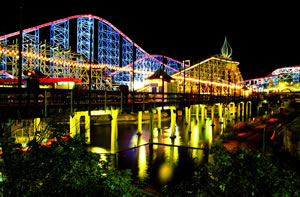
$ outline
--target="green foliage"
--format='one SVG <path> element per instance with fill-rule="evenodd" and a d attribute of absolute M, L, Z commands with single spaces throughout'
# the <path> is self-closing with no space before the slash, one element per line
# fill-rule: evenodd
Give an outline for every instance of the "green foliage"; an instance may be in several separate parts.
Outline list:
<path fill-rule="evenodd" d="M 207 164 L 197 171 L 192 179 L 184 181 L 172 188 L 166 188 L 164 192 L 168 195 L 183 196 L 187 195 L 192 196 L 299 196 L 300 180 L 299 176 L 293 171 L 286 169 L 281 169 L 278 164 L 267 157 L 259 153 L 252 153 L 245 149 L 237 149 L 230 153 L 219 143 L 214 143 L 211 152 L 213 157 L 212 162 Z"/>
<path fill-rule="evenodd" d="M 5 196 L 98 196 L 102 194 L 106 196 L 135 196 L 140 190 L 136 187 L 132 185 L 131 172 L 127 170 L 122 171 L 109 167 L 108 163 L 100 160 L 99 156 L 87 151 L 84 137 L 78 135 L 73 138 L 65 135 L 64 132 L 54 132 L 51 137 L 57 139 L 51 146 L 44 146 L 35 140 L 30 141 L 28 150 L 24 152 L 19 149 L 20 145 L 15 143 L 13 138 L 0 139 L 3 150 L 3 156 L 4 163 L 1 167 L 0 171 L 2 172 L 4 179 L 0 186 L 2 191 Z"/>

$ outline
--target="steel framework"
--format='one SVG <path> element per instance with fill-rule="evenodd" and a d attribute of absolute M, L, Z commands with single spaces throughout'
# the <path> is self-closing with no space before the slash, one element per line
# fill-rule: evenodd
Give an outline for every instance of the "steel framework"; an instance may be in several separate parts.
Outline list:
<path fill-rule="evenodd" d="M 78 78 L 82 80 L 84 85 L 88 88 L 89 80 L 89 68 L 92 67 L 92 88 L 101 89 L 109 88 L 112 83 L 127 85 L 133 90 L 133 80 L 135 90 L 139 87 L 145 85 L 145 80 L 164 64 L 165 71 L 170 75 L 178 78 L 182 88 L 183 80 L 183 73 L 186 76 L 185 87 L 191 86 L 191 92 L 197 92 L 195 84 L 199 84 L 199 91 L 203 93 L 210 91 L 216 93 L 229 91 L 228 87 L 233 84 L 236 86 L 242 82 L 242 78 L 237 66 L 238 62 L 230 61 L 231 49 L 226 39 L 224 43 L 225 48 L 222 52 L 227 57 L 214 57 L 189 67 L 184 67 L 182 63 L 166 56 L 156 55 L 151 55 L 145 51 L 109 22 L 99 17 L 90 15 L 76 15 L 65 18 L 23 30 L 23 69 L 38 69 L 49 77 L 57 77 Z M 18 74 L 17 63 L 18 55 L 18 42 L 14 41 L 19 32 L 15 32 L 7 35 L 0 36 L 1 45 L 0 50 L 2 70 L 16 77 Z M 41 28 L 49 28 L 50 32 L 50 38 L 44 42 L 40 42 L 39 36 Z M 77 20 L 76 27 L 70 27 L 71 23 L 70 20 Z M 295 75 L 294 79 L 299 79 L 299 75 Z M 76 40 L 75 44 L 69 40 Z M 224 87 L 215 84 L 224 84 Z M 76 49 L 76 53 L 71 50 Z M 208 85 L 210 81 L 212 85 Z"/>
<path fill-rule="evenodd" d="M 300 66 L 294 66 L 290 67 L 287 67 L 279 68 L 275 70 L 265 77 L 257 78 L 253 79 L 245 80 L 245 85 L 253 87 L 255 89 L 259 88 L 276 86 L 280 82 L 299 83 L 300 81 L 300 76 L 299 78 L 300 72 Z"/>
<path fill-rule="evenodd" d="M 59 46 L 65 49 L 69 49 L 69 20 L 66 20 L 61 22 L 53 24 L 50 27 L 50 44 L 54 46 L 55 47 Z"/>
<path fill-rule="evenodd" d="M 94 56 L 94 18 L 92 17 L 79 17 L 77 20 L 77 53 L 82 54 L 88 59 L 91 57 L 92 59 Z M 91 52 L 93 54 L 90 54 L 90 50 Z"/>
<path fill-rule="evenodd" d="M 5 70 L 6 72 L 7 68 L 7 57 L 3 55 L 1 55 L 0 58 L 0 70 Z M 1 40 L 0 41 L 0 46 L 2 47 L 7 45 L 7 39 L 5 38 Z M 5 46 L 4 49 L 5 50 L 6 50 Z"/>

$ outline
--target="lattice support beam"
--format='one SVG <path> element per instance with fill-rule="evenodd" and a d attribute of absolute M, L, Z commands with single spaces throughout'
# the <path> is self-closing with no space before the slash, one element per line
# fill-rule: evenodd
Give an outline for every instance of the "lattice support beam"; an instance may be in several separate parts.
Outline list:
<path fill-rule="evenodd" d="M 59 46 L 60 47 L 65 49 L 69 49 L 69 20 L 66 20 L 59 23 L 52 24 L 50 27 L 50 44 L 54 46 L 55 47 Z"/>
<path fill-rule="evenodd" d="M 81 54 L 88 59 L 90 58 L 90 54 L 93 59 L 94 55 L 94 18 L 92 17 L 81 17 L 77 19 L 77 53 Z M 90 49 L 92 53 L 91 55 L 90 53 Z"/>
<path fill-rule="evenodd" d="M 0 70 L 8 71 L 7 70 L 7 56 L 3 55 L 0 55 Z M 5 38 L 1 40 L 0 41 L 0 45 L 2 48 L 3 46 L 5 50 L 7 48 L 5 47 L 7 44 L 7 39 Z"/>

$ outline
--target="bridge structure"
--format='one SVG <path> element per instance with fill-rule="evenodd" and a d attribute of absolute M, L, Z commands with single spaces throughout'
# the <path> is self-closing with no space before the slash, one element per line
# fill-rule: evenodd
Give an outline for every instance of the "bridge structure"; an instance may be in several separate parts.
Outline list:
<path fill-rule="evenodd" d="M 233 94 L 242 87 L 243 79 L 239 71 L 238 66 L 239 62 L 232 61 L 230 57 L 232 53 L 231 48 L 226 39 L 223 46 L 221 55 L 210 57 L 198 63 L 191 65 L 189 61 L 179 61 L 166 56 L 149 54 L 112 24 L 104 19 L 97 16 L 89 15 L 76 15 L 22 30 L 22 70 L 31 69 L 40 71 L 49 78 L 76 78 L 82 80 L 82 86 L 88 88 L 91 80 L 92 88 L 99 90 L 111 89 L 111 84 L 128 85 L 130 90 L 137 90 L 142 87 L 147 86 L 147 78 L 155 72 L 159 67 L 164 67 L 164 71 L 175 79 L 178 84 L 178 88 L 177 92 L 192 93 Z M 17 78 L 19 70 L 18 66 L 19 56 L 20 40 L 18 41 L 17 36 L 20 36 L 20 31 L 0 36 L 0 71 L 7 73 L 4 77 Z"/>
<path fill-rule="evenodd" d="M 204 128 L 206 119 L 214 120 L 218 116 L 220 124 L 227 124 L 227 122 L 236 119 L 242 119 L 251 117 L 252 111 L 252 101 L 243 97 L 211 95 L 176 93 L 164 93 L 167 98 L 163 99 L 163 93 L 152 93 L 141 92 L 137 93 L 129 92 L 126 94 L 120 91 L 113 91 L 93 90 L 91 98 L 88 98 L 84 91 L 72 90 L 41 89 L 31 92 L 24 88 L 20 93 L 17 88 L 2 88 L 0 96 L 0 123 L 3 128 L 11 128 L 12 135 L 16 137 L 18 142 L 26 146 L 29 138 L 42 133 L 44 137 L 51 132 L 47 124 L 51 118 L 61 122 L 65 121 L 68 122 L 70 134 L 72 136 L 84 132 L 87 139 L 87 144 L 91 142 L 90 133 L 91 118 L 94 116 L 110 115 L 111 129 L 111 153 L 118 153 L 118 116 L 123 112 L 135 112 L 137 115 L 137 135 L 142 135 L 143 114 L 149 114 L 150 118 L 149 123 L 149 143 L 154 143 L 154 130 L 162 130 L 162 111 L 169 111 L 170 115 L 170 138 L 176 138 L 176 119 L 180 110 L 183 115 L 187 130 L 191 133 L 192 118 L 195 118 Z M 16 127 L 24 121 L 26 122 L 28 133 L 24 132 L 22 127 Z M 81 131 L 80 126 L 82 118 L 84 119 L 84 131 Z M 18 97 L 21 93 L 21 104 Z M 155 125 L 154 113 L 157 118 Z M 212 120 L 210 126 L 215 126 Z M 17 123 L 13 124 L 12 120 Z M 16 134 L 21 132 L 23 134 Z M 57 120 L 58 116 L 60 120 Z"/>

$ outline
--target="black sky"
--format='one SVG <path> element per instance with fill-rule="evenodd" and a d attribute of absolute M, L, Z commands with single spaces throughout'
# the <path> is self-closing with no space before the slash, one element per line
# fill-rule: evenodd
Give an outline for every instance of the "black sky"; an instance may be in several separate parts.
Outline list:
<path fill-rule="evenodd" d="M 182 0 L 177 1 L 101 1 L 97 0 L 67 1 L 59 0 L 45 1 L 32 1 L 25 1 L 24 8 L 24 28 L 27 28 L 73 15 L 82 14 L 92 14 L 106 19 L 119 29 L 150 54 L 164 54 L 177 60 L 190 59 L 195 62 L 208 56 L 218 54 L 223 44 L 224 38 L 226 36 L 233 50 L 232 60 L 240 61 L 240 69 L 244 78 L 247 79 L 265 76 L 277 68 L 287 66 L 294 66 L 300 63 L 300 20 L 298 9 L 298 4 L 289 4 L 281 1 L 266 3 L 251 1 L 241 1 L 237 4 L 229 1 L 221 3 L 216 1 L 207 2 Z M 1 15 L 0 36 L 19 30 L 19 6 L 17 1 L 12 1 L 5 3 L 1 3 Z"/>

